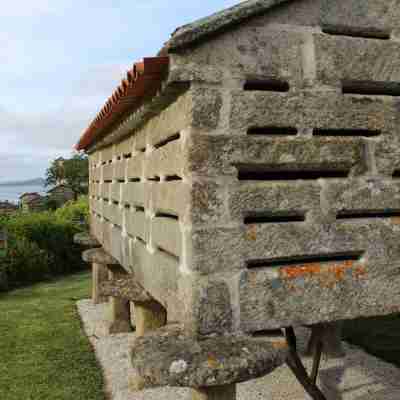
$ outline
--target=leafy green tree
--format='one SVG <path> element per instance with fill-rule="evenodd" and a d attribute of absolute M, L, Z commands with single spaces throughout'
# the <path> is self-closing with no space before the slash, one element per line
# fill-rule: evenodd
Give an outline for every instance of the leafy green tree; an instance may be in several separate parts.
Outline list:
<path fill-rule="evenodd" d="M 85 154 L 79 153 L 75 153 L 70 159 L 62 160 L 59 159 L 52 162 L 46 173 L 46 186 L 54 186 L 63 184 L 71 189 L 74 192 L 76 200 L 79 195 L 84 195 L 88 193 L 88 185 L 89 173 L 88 158 Z"/>

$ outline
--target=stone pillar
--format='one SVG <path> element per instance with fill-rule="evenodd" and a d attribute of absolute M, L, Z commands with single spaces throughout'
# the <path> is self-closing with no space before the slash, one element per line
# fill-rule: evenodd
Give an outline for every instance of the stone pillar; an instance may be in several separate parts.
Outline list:
<path fill-rule="evenodd" d="M 107 302 L 108 298 L 101 293 L 100 287 L 102 283 L 108 279 L 108 271 L 106 265 L 97 263 L 92 263 L 92 300 L 94 304 L 99 304 Z"/>
<path fill-rule="evenodd" d="M 231 385 L 210 387 L 199 389 L 192 389 L 192 400 L 236 400 L 236 384 Z"/>
<path fill-rule="evenodd" d="M 167 316 L 165 308 L 156 301 L 152 301 L 150 302 L 134 302 L 136 333 L 137 337 L 141 337 L 146 333 L 150 331 L 155 330 L 166 325 L 167 320 Z"/>
<path fill-rule="evenodd" d="M 109 295 L 109 305 L 110 319 L 109 332 L 110 334 L 127 333 L 132 331 L 131 317 L 130 302 L 129 300 L 120 296 L 115 296 Z M 109 277 L 109 281 L 112 282 L 118 281 L 120 279 L 125 280 L 128 274 L 121 265 L 108 265 Z"/>
<path fill-rule="evenodd" d="M 147 333 L 165 326 L 167 321 L 167 314 L 165 308 L 157 302 L 153 300 L 154 301 L 138 302 L 134 302 L 134 312 L 136 331 L 136 338 L 142 337 Z M 129 389 L 133 392 L 142 391 L 145 387 L 145 383 L 142 377 L 140 377 L 136 370 L 133 369 L 128 379 L 128 383 Z"/>

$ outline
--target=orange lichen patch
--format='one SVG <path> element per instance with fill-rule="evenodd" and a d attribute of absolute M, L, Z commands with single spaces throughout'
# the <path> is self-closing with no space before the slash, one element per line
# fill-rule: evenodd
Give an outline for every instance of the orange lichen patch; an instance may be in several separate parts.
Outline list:
<path fill-rule="evenodd" d="M 253 241 L 257 240 L 257 229 L 255 225 L 252 225 L 248 228 L 247 233 L 247 237 L 248 239 Z"/>
<path fill-rule="evenodd" d="M 348 261 L 329 263 L 311 263 L 295 265 L 295 266 L 282 267 L 280 272 L 282 277 L 288 279 L 293 279 L 309 277 L 316 276 L 328 276 L 333 277 L 335 281 L 342 281 L 345 277 L 347 271 L 353 269 L 357 271 L 358 276 L 362 273 L 366 274 L 365 268 L 358 263 L 352 260 L 346 260 Z"/>
<path fill-rule="evenodd" d="M 392 223 L 398 225 L 400 225 L 400 217 L 392 217 L 391 220 Z"/>
<path fill-rule="evenodd" d="M 278 341 L 274 341 L 273 340 L 272 345 L 275 349 L 283 349 L 288 347 L 287 341 L 283 339 Z"/>
<path fill-rule="evenodd" d="M 367 273 L 366 269 L 364 265 L 359 265 L 354 268 L 353 275 L 358 278 L 364 277 Z"/>
<path fill-rule="evenodd" d="M 219 368 L 220 364 L 220 363 L 216 357 L 212 354 L 208 354 L 207 361 L 209 367 L 214 369 Z"/>

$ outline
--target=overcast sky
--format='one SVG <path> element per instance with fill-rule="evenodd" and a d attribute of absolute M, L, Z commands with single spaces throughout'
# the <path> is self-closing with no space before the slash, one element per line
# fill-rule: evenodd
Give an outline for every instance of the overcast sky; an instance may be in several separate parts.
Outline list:
<path fill-rule="evenodd" d="M 1 78 L 0 105 L 0 181 L 27 179 L 43 176 L 50 161 L 60 156 L 68 156 L 83 131 L 91 121 L 133 63 L 146 56 L 154 56 L 177 27 L 239 2 L 234 0 L 169 0 L 14 0 L 2 3 L 0 10 L 0 74 Z"/>

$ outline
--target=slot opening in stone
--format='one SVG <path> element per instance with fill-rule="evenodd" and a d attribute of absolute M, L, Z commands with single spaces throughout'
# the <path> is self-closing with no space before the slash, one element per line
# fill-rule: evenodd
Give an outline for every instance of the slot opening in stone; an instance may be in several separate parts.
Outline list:
<path fill-rule="evenodd" d="M 356 251 L 352 252 L 335 253 L 322 255 L 301 256 L 297 256 L 285 258 L 280 258 L 261 260 L 251 260 L 246 263 L 248 269 L 270 268 L 285 267 L 293 266 L 316 265 L 327 264 L 342 263 L 348 261 L 360 261 L 365 251 Z"/>
<path fill-rule="evenodd" d="M 285 81 L 274 79 L 250 79 L 245 82 L 244 87 L 243 87 L 245 91 L 265 91 L 284 92 L 288 92 L 290 88 L 289 83 Z"/>
<path fill-rule="evenodd" d="M 315 136 L 328 137 L 326 136 L 341 137 L 373 137 L 380 136 L 382 132 L 380 130 L 360 129 L 341 129 L 333 128 L 335 129 L 327 128 L 315 128 L 313 131 L 313 135 Z"/>
<path fill-rule="evenodd" d="M 368 81 L 342 81 L 342 90 L 343 94 L 367 95 L 376 96 L 400 96 L 400 82 L 396 82 Z"/>
<path fill-rule="evenodd" d="M 327 26 L 322 28 L 322 32 L 329 35 L 336 36 L 345 36 L 357 38 L 371 39 L 384 40 L 390 40 L 391 36 L 390 32 L 382 30 L 375 28 L 361 28 L 357 27 L 335 26 Z"/>
<path fill-rule="evenodd" d="M 293 127 L 286 127 L 270 126 L 266 126 L 264 127 L 252 127 L 248 129 L 247 133 L 248 135 L 263 136 L 263 135 L 267 136 L 271 135 L 272 136 L 293 136 L 297 135 L 298 131 L 297 128 Z"/>
<path fill-rule="evenodd" d="M 272 168 L 268 166 L 256 164 L 236 164 L 235 166 L 238 171 L 238 179 L 241 181 L 276 181 L 299 180 L 315 180 L 323 178 L 329 179 L 336 178 L 347 178 L 350 173 L 350 169 L 313 169 L 292 170 L 281 168 Z"/>
<path fill-rule="evenodd" d="M 289 213 L 279 213 L 258 212 L 250 213 L 244 219 L 245 225 L 256 224 L 279 223 L 302 222 L 306 221 L 306 217 L 304 212 Z"/>

